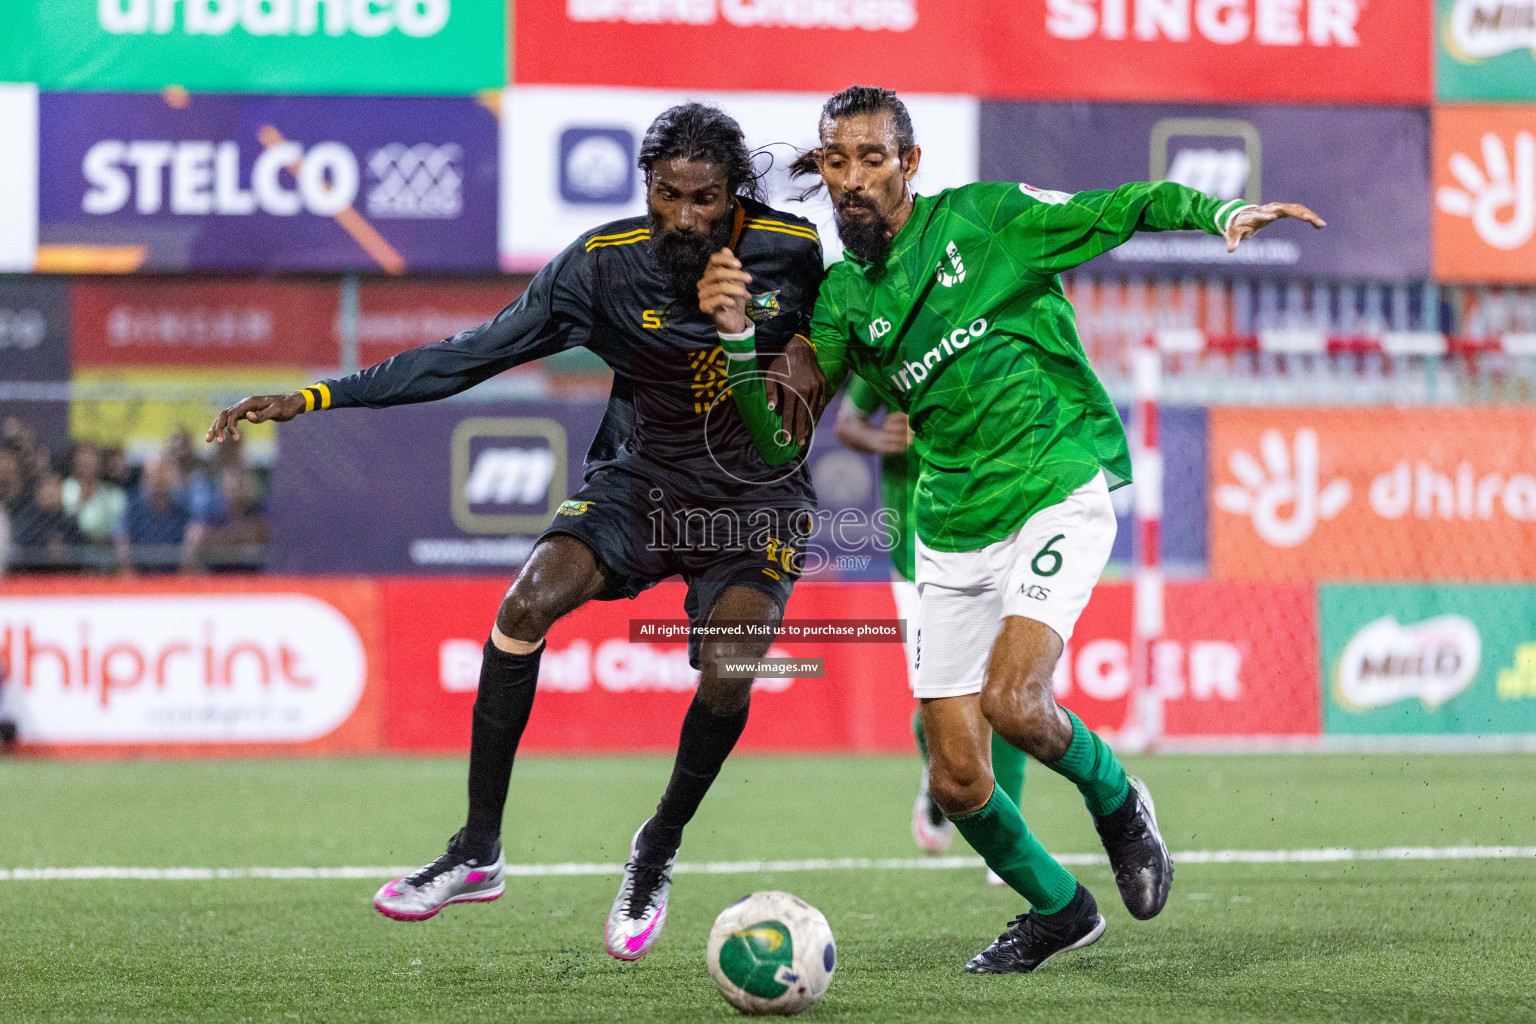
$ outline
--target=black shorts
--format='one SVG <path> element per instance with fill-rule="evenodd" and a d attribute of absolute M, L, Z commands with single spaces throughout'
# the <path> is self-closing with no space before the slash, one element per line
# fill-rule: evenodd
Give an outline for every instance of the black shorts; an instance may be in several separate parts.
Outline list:
<path fill-rule="evenodd" d="M 543 536 L 562 534 L 577 538 L 594 552 L 608 581 L 597 600 L 631 599 L 665 579 L 680 575 L 688 585 L 684 609 L 692 626 L 702 625 L 727 587 L 747 586 L 773 597 L 781 613 L 800 574 L 802 549 L 813 518 L 804 507 L 734 509 L 697 507 L 682 499 L 685 492 L 608 465 L 597 470 L 577 494 L 562 504 Z M 691 637 L 689 647 L 690 665 L 699 669 L 699 643 Z"/>

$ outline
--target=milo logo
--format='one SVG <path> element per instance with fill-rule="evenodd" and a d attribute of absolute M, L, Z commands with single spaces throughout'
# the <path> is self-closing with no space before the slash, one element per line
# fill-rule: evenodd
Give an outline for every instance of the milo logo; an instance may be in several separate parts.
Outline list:
<path fill-rule="evenodd" d="M 1360 712 L 1416 697 L 1432 712 L 1466 689 L 1477 673 L 1481 655 L 1481 636 L 1473 622 L 1459 615 L 1442 615 L 1409 625 L 1400 624 L 1395 617 L 1385 616 L 1367 624 L 1349 640 L 1340 657 L 1335 684 L 1335 695 L 1341 706 L 1350 711 Z"/>
<path fill-rule="evenodd" d="M 776 920 L 759 922 L 731 933 L 720 949 L 718 960 L 720 969 L 731 982 L 747 993 L 766 999 L 774 999 L 788 991 L 790 984 L 798 980 L 793 970 L 793 945 L 788 926 Z"/>
<path fill-rule="evenodd" d="M 1446 20 L 1444 38 L 1448 49 L 1455 58 L 1464 63 L 1472 63 L 1523 48 L 1536 49 L 1536 3 L 1531 0 L 1456 0 Z"/>

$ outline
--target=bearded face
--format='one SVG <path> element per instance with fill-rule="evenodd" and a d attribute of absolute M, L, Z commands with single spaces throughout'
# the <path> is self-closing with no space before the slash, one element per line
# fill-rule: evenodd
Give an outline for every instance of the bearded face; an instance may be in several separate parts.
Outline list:
<path fill-rule="evenodd" d="M 877 263 L 882 260 L 889 246 L 892 233 L 889 221 L 880 210 L 874 198 L 866 193 L 847 192 L 840 196 L 835 206 L 835 218 L 837 231 L 845 248 L 866 262 Z"/>
<path fill-rule="evenodd" d="M 729 245 L 735 208 L 725 168 L 711 160 L 680 157 L 657 161 L 647 172 L 647 207 L 650 232 L 649 245 L 655 262 L 676 296 L 685 299 L 693 297 L 712 254 Z"/>
<path fill-rule="evenodd" d="M 674 294 L 685 297 L 693 295 L 712 255 L 729 244 L 732 225 L 731 209 L 727 208 L 716 220 L 707 223 L 702 231 L 695 227 L 683 228 L 668 225 L 663 215 L 654 209 L 649 212 L 651 254 Z"/>

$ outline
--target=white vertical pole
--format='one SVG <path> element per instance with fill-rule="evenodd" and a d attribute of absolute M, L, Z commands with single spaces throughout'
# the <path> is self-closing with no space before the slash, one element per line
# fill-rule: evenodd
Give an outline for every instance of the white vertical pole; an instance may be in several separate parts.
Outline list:
<path fill-rule="evenodd" d="M 1133 352 L 1133 383 L 1137 412 L 1137 426 L 1133 462 L 1135 477 L 1135 567 L 1133 579 L 1134 609 L 1132 627 L 1132 689 L 1121 744 L 1130 749 L 1147 749 L 1162 735 L 1162 708 L 1152 671 L 1152 646 L 1164 631 L 1164 590 L 1160 562 L 1160 533 L 1163 502 L 1163 460 L 1161 451 L 1158 412 L 1163 360 L 1155 332 L 1148 332 Z"/>

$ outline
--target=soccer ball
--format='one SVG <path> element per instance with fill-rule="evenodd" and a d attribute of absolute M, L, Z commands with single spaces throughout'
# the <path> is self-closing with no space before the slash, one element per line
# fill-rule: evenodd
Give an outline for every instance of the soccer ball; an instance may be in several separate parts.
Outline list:
<path fill-rule="evenodd" d="M 831 981 L 835 966 L 835 944 L 831 930 L 822 912 L 790 893 L 764 890 L 738 900 L 718 915 L 708 939 L 707 959 L 711 977 L 724 998 L 745 1015 L 792 1015 L 805 1011 L 823 995 Z"/>

